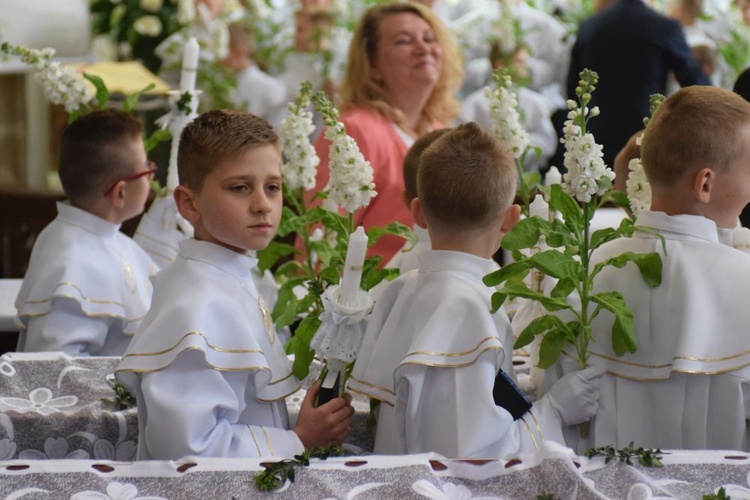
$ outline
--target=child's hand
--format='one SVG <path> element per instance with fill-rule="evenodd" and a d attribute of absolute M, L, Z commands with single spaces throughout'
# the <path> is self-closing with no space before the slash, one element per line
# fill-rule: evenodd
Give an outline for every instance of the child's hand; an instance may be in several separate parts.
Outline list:
<path fill-rule="evenodd" d="M 336 398 L 323 405 L 317 407 L 313 405 L 322 382 L 318 380 L 307 392 L 301 406 L 296 426 L 294 430 L 307 450 L 317 446 L 327 446 L 341 443 L 351 428 L 351 417 L 354 411 L 350 404 L 350 395 L 346 394 L 342 397 Z"/>

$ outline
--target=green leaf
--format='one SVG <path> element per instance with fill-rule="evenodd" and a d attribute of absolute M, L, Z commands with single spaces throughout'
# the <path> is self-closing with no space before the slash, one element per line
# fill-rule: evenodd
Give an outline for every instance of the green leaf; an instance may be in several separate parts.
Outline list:
<path fill-rule="evenodd" d="M 323 240 L 318 241 L 311 241 L 309 250 L 315 253 L 320 260 L 322 262 L 327 266 L 329 266 L 335 257 L 339 256 L 339 251 L 335 248 L 331 247 L 330 242 Z"/>
<path fill-rule="evenodd" d="M 617 256 L 608 259 L 597 264 L 592 274 L 596 274 L 600 270 L 606 266 L 612 266 L 618 268 L 623 268 L 629 261 L 635 264 L 644 280 L 649 286 L 654 287 L 661 285 L 662 269 L 663 265 L 660 254 L 653 252 L 643 254 L 631 252 L 626 252 Z"/>
<path fill-rule="evenodd" d="M 539 358 L 539 362 L 538 366 L 541 368 L 548 368 L 557 362 L 564 347 L 568 342 L 568 338 L 567 333 L 563 330 L 554 329 L 543 336 L 540 347 Z"/>
<path fill-rule="evenodd" d="M 300 323 L 293 336 L 287 344 L 287 352 L 295 355 L 295 358 L 292 369 L 295 375 L 298 379 L 302 380 L 309 374 L 309 367 L 314 357 L 314 352 L 310 350 L 309 346 L 311 340 L 319 328 L 321 324 L 320 320 L 315 317 L 305 317 Z"/>
<path fill-rule="evenodd" d="M 151 83 L 145 87 L 141 90 L 134 93 L 126 97 L 123 103 L 123 110 L 127 112 L 132 111 L 135 107 L 138 101 L 143 93 L 155 88 L 155 84 Z"/>
<path fill-rule="evenodd" d="M 498 292 L 514 298 L 519 297 L 538 301 L 543 307 L 549 311 L 553 311 L 571 308 L 565 299 L 554 298 L 548 297 L 538 292 L 531 290 L 522 280 L 514 280 L 512 281 L 507 281 L 503 287 Z"/>
<path fill-rule="evenodd" d="M 576 289 L 576 285 L 580 282 L 576 279 L 570 278 L 564 278 L 560 279 L 550 293 L 550 297 L 554 298 L 565 299 Z"/>
<path fill-rule="evenodd" d="M 584 270 L 581 264 L 571 256 L 562 253 L 556 250 L 548 250 L 536 254 L 526 260 L 530 265 L 538 269 L 548 276 L 559 279 L 568 278 L 578 280 L 583 275 Z"/>
<path fill-rule="evenodd" d="M 490 287 L 499 285 L 507 280 L 515 278 L 523 279 L 528 273 L 530 269 L 529 263 L 524 260 L 518 260 L 502 267 L 501 269 L 494 271 L 483 278 L 484 284 Z"/>
<path fill-rule="evenodd" d="M 276 269 L 275 274 L 276 277 L 293 276 L 298 276 L 304 271 L 304 267 L 301 263 L 297 261 L 292 259 L 282 264 Z"/>
<path fill-rule="evenodd" d="M 333 284 L 338 284 L 340 279 L 339 274 L 338 266 L 332 265 L 321 270 L 319 274 L 320 278 L 324 280 L 326 283 Z"/>
<path fill-rule="evenodd" d="M 529 344 L 533 341 L 534 336 L 553 330 L 559 330 L 567 333 L 567 326 L 556 316 L 551 314 L 547 314 L 536 318 L 529 323 L 523 330 L 514 344 L 514 349 L 519 349 Z"/>
<path fill-rule="evenodd" d="M 615 317 L 612 329 L 612 343 L 613 349 L 618 356 L 622 356 L 626 353 L 632 353 L 636 351 L 637 345 L 633 327 L 633 312 L 627 305 L 624 299 L 620 293 L 615 291 L 593 294 L 589 299 L 603 308 L 613 313 Z"/>
<path fill-rule="evenodd" d="M 362 290 L 369 291 L 384 280 L 391 281 L 397 278 L 400 274 L 399 269 L 393 268 L 379 268 L 380 263 L 382 260 L 382 256 L 377 255 L 375 256 L 367 257 L 364 262 L 361 286 Z"/>
<path fill-rule="evenodd" d="M 257 252 L 258 264 L 259 268 L 262 272 L 271 268 L 282 258 L 291 255 L 295 253 L 295 247 L 291 245 L 272 240 L 266 248 Z"/>
<path fill-rule="evenodd" d="M 566 225 L 561 221 L 556 218 L 550 222 L 550 231 L 545 234 L 547 246 L 554 248 L 568 247 L 577 245 L 577 240 Z"/>
<path fill-rule="evenodd" d="M 305 217 L 297 215 L 288 206 L 284 206 L 282 210 L 282 216 L 277 235 L 278 237 L 282 237 L 292 233 L 299 234 L 306 232 L 305 223 Z"/>
<path fill-rule="evenodd" d="M 502 306 L 505 302 L 507 298 L 507 295 L 499 292 L 494 292 L 491 297 L 491 313 L 493 314 L 497 312 Z"/>
<path fill-rule="evenodd" d="M 604 194 L 599 202 L 599 206 L 606 205 L 604 204 L 610 203 L 626 210 L 630 210 L 630 203 L 627 195 L 625 192 L 617 190 L 609 190 Z"/>
<path fill-rule="evenodd" d="M 90 74 L 84 72 L 83 77 L 89 81 L 95 86 L 96 92 L 96 100 L 99 109 L 103 108 L 108 101 L 110 96 L 110 93 L 102 79 L 98 76 Z"/>
<path fill-rule="evenodd" d="M 561 184 L 555 184 L 550 187 L 550 198 L 549 203 L 550 209 L 558 211 L 562 216 L 568 227 L 577 232 L 583 231 L 583 216 L 582 209 L 572 197 L 563 191 Z"/>
<path fill-rule="evenodd" d="M 151 152 L 159 143 L 168 141 L 173 138 L 171 132 L 167 129 L 163 129 L 157 128 L 144 142 L 144 148 L 147 153 Z"/>
<path fill-rule="evenodd" d="M 504 236 L 501 243 L 503 248 L 507 250 L 512 251 L 530 248 L 538 245 L 539 238 L 551 229 L 549 222 L 539 217 L 529 217 L 520 221 L 509 231 Z"/>
<path fill-rule="evenodd" d="M 411 246 L 416 245 L 418 238 L 411 228 L 399 222 L 393 222 L 384 227 L 372 227 L 367 230 L 368 244 L 370 246 L 374 245 L 383 235 L 392 235 L 400 237 L 409 242 Z"/>

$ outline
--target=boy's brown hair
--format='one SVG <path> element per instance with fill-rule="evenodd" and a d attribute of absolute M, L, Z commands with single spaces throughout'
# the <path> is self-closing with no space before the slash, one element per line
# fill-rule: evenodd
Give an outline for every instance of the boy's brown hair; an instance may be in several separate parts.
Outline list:
<path fill-rule="evenodd" d="M 424 151 L 421 156 L 417 175 L 418 183 L 418 196 L 428 222 L 442 226 L 480 227 L 498 219 L 513 202 L 517 185 L 517 170 L 512 155 L 505 145 L 491 134 L 483 130 L 475 123 L 469 121 L 447 132 Z"/>
<path fill-rule="evenodd" d="M 451 129 L 445 128 L 432 131 L 422 136 L 415 141 L 408 150 L 403 163 L 403 176 L 405 187 L 406 196 L 409 201 L 417 197 L 417 174 L 421 155 L 428 147 L 444 134 Z"/>
<path fill-rule="evenodd" d="M 232 110 L 212 110 L 201 115 L 185 127 L 181 135 L 178 153 L 178 171 L 180 183 L 199 192 L 207 175 L 222 161 L 235 158 L 249 150 L 268 145 L 278 146 L 280 140 L 273 128 L 266 120 L 247 112 Z"/>
<path fill-rule="evenodd" d="M 113 109 L 94 111 L 83 116 L 68 125 L 63 132 L 61 142 L 58 171 L 62 186 L 67 196 L 74 202 L 88 203 L 102 196 L 107 187 L 118 180 L 134 173 L 136 168 L 135 162 L 128 144 L 141 138 L 142 127 L 137 118 L 125 112 Z"/>
<path fill-rule="evenodd" d="M 749 148 L 747 137 L 747 128 L 750 124 L 750 104 L 737 94 L 719 87 L 703 86 L 692 86 L 681 89 L 669 97 L 660 105 L 645 131 L 641 146 L 641 160 L 650 183 L 666 186 L 672 185 L 685 173 L 704 166 L 720 171 L 725 170 Z"/>

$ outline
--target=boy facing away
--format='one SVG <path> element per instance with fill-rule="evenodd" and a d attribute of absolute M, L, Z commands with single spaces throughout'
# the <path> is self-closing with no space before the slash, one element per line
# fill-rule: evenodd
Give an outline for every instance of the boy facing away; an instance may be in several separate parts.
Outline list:
<path fill-rule="evenodd" d="M 132 116 L 114 109 L 90 113 L 69 124 L 63 133 L 59 161 L 59 176 L 68 201 L 57 204 L 58 216 L 40 234 L 34 245 L 29 266 L 16 302 L 21 330 L 17 348 L 18 352 L 61 351 L 74 356 L 121 356 L 150 305 L 152 291 L 149 278 L 155 267 L 148 255 L 131 239 L 119 231 L 121 223 L 142 213 L 149 191 L 149 181 L 156 169 L 146 156 L 141 136 L 141 124 Z"/>
<path fill-rule="evenodd" d="M 178 155 L 180 184 L 173 193 L 179 211 L 194 227 L 194 238 L 182 241 L 178 258 L 154 278 L 154 300 L 115 375 L 137 396 L 139 419 L 138 459 L 176 459 L 188 455 L 218 457 L 294 456 L 311 447 L 341 442 L 348 430 L 353 409 L 344 398 L 337 398 L 317 408 L 312 406 L 319 384 L 308 390 L 294 430 L 290 430 L 285 398 L 300 388 L 276 332 L 268 308 L 257 290 L 250 273 L 258 262 L 247 251 L 264 249 L 274 236 L 280 221 L 282 205 L 281 155 L 277 136 L 268 122 L 245 112 L 216 110 L 201 115 L 183 130 Z"/>
<path fill-rule="evenodd" d="M 491 315 L 491 291 L 481 279 L 495 268 L 492 256 L 498 248 L 500 237 L 518 221 L 520 207 L 512 204 L 518 178 L 510 152 L 496 139 L 473 123 L 464 124 L 448 132 L 423 152 L 418 171 L 418 198 L 411 203 L 415 222 L 429 231 L 433 249 L 419 254 L 419 267 L 386 286 L 373 312 L 348 387 L 380 400 L 375 445 L 375 453 L 399 454 L 435 451 L 447 457 L 495 457 L 523 450 L 533 450 L 543 438 L 561 440 L 559 417 L 566 423 L 580 422 L 592 416 L 596 409 L 599 373 L 586 371 L 571 375 L 516 420 L 505 408 L 496 405 L 493 392 L 500 370 L 513 379 L 512 353 L 513 337 L 508 317 L 502 310 Z M 511 397 L 505 386 L 505 399 Z"/>
<path fill-rule="evenodd" d="M 594 256 L 596 262 L 627 252 L 660 252 L 663 261 L 662 282 L 657 288 L 647 286 L 632 263 L 619 270 L 608 266 L 597 278 L 594 291 L 617 290 L 633 312 L 637 351 L 619 358 L 612 351 L 610 336 L 613 317 L 603 310 L 593 325 L 594 342 L 590 346 L 590 364 L 606 368 L 600 391 L 599 409 L 592 425 L 588 443 L 582 443 L 579 448 L 604 445 L 627 446 L 632 440 L 637 446 L 682 449 L 748 449 L 747 421 L 750 416 L 750 314 L 746 299 L 750 293 L 750 256 L 720 243 L 717 228 L 734 226 L 742 208 L 750 201 L 750 104 L 734 93 L 715 87 L 691 86 L 672 94 L 658 109 L 646 129 L 641 146 L 641 159 L 652 190 L 652 208 L 638 216 L 637 225 L 651 228 L 666 240 L 666 254 L 659 239 L 650 233 L 638 233 L 632 238 L 615 240 L 599 248 Z M 565 371 L 566 356 L 558 367 Z"/>
<path fill-rule="evenodd" d="M 439 129 L 427 133 L 416 140 L 410 147 L 404 159 L 402 170 L 405 188 L 402 194 L 402 200 L 410 210 L 413 199 L 417 198 L 417 173 L 421 155 L 430 145 L 450 129 Z M 427 229 L 415 224 L 412 229 L 417 237 L 417 243 L 412 247 L 408 241 L 402 250 L 395 255 L 384 267 L 391 268 L 398 268 L 402 274 L 418 267 L 417 256 L 432 247 Z"/>

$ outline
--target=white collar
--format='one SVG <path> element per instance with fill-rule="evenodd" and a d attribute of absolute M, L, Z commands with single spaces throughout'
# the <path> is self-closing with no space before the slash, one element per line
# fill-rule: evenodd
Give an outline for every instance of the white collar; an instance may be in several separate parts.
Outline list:
<path fill-rule="evenodd" d="M 703 216 L 683 214 L 675 215 L 667 215 L 666 213 L 653 211 L 644 211 L 638 217 L 636 221 L 637 225 L 655 228 L 661 231 L 705 240 L 718 243 L 719 241 L 717 226 L 714 221 Z"/>
<path fill-rule="evenodd" d="M 70 205 L 69 202 L 57 202 L 58 218 L 62 222 L 79 227 L 86 231 L 101 237 L 110 238 L 118 233 L 120 225 L 108 221 L 88 211 Z"/>
<path fill-rule="evenodd" d="M 251 270 L 258 265 L 258 259 L 244 254 L 239 253 L 211 242 L 197 240 L 193 238 L 181 241 L 179 245 L 180 251 L 180 256 L 186 259 L 204 262 L 226 273 L 241 279 L 251 279 Z"/>

